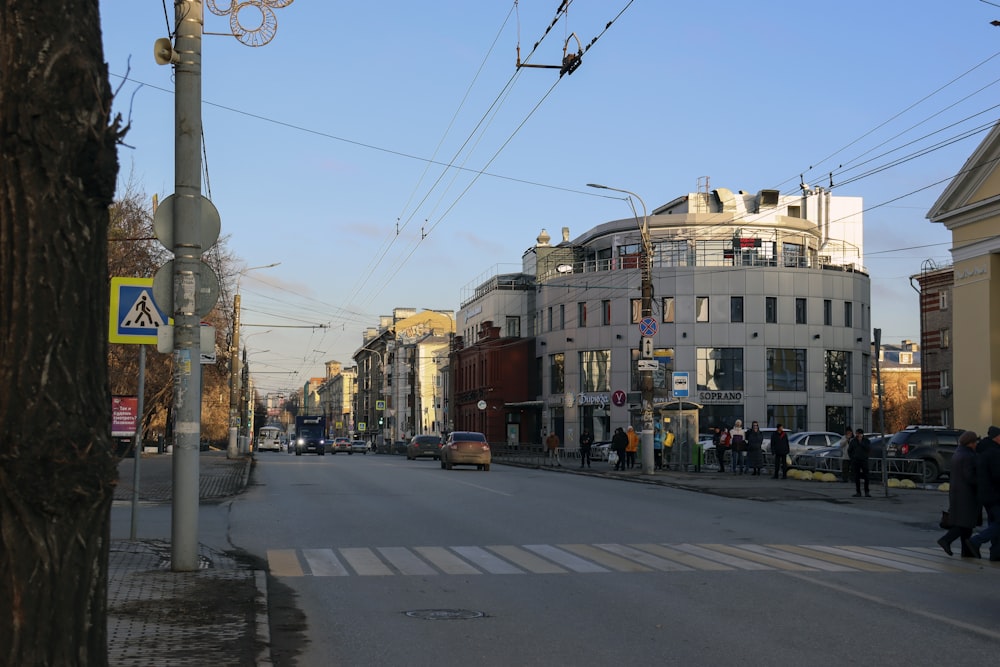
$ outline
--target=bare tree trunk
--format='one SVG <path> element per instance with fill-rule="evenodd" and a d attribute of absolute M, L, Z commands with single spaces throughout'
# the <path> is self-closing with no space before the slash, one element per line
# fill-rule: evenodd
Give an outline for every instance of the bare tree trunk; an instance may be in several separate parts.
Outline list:
<path fill-rule="evenodd" d="M 111 94 L 102 50 L 98 0 L 0 0 L 0 665 L 107 665 L 106 628 L 107 571 L 110 510 L 116 476 L 110 438 L 110 396 L 106 372 L 109 287 L 107 277 L 107 225 L 117 172 L 118 119 L 111 121 Z"/>

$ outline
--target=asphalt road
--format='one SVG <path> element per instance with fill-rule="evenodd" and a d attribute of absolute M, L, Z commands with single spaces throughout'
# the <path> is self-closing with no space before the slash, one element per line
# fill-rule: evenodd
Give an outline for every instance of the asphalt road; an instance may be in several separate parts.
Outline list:
<path fill-rule="evenodd" d="M 943 657 L 960 665 L 993 658 L 1000 643 L 995 621 L 1000 611 L 1000 566 L 946 557 L 933 543 L 940 533 L 927 519 L 927 511 L 875 500 L 854 503 L 790 500 L 763 502 L 653 485 L 497 465 L 488 473 L 469 468 L 443 472 L 435 461 L 389 456 L 302 456 L 261 454 L 247 492 L 228 506 L 228 541 L 266 564 L 269 572 L 272 654 L 277 665 L 605 665 L 642 662 L 685 665 L 762 665 L 939 664 Z"/>

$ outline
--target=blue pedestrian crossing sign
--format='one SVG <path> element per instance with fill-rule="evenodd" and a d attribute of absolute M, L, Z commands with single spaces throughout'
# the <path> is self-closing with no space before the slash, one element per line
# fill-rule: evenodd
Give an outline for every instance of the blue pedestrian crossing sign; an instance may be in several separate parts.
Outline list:
<path fill-rule="evenodd" d="M 111 286 L 109 317 L 109 342 L 131 344 L 157 344 L 157 329 L 171 323 L 170 319 L 156 303 L 153 297 L 153 278 L 116 277 L 112 278 Z"/>

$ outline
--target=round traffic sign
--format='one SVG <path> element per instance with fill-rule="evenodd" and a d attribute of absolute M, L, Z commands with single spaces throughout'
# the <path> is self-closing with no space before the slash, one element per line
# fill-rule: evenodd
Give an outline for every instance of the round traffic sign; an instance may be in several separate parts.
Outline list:
<path fill-rule="evenodd" d="M 644 337 L 650 337 L 655 335 L 658 329 L 658 325 L 656 319 L 652 317 L 644 317 L 639 323 L 640 334 Z"/>

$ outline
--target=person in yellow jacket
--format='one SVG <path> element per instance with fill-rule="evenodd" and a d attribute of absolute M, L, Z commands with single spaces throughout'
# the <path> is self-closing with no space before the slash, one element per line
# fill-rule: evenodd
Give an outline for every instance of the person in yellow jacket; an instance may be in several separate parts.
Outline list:
<path fill-rule="evenodd" d="M 638 451 L 640 439 L 633 426 L 629 425 L 627 430 L 628 444 L 626 450 L 626 467 L 630 469 L 635 467 L 636 461 L 636 455 Z"/>

